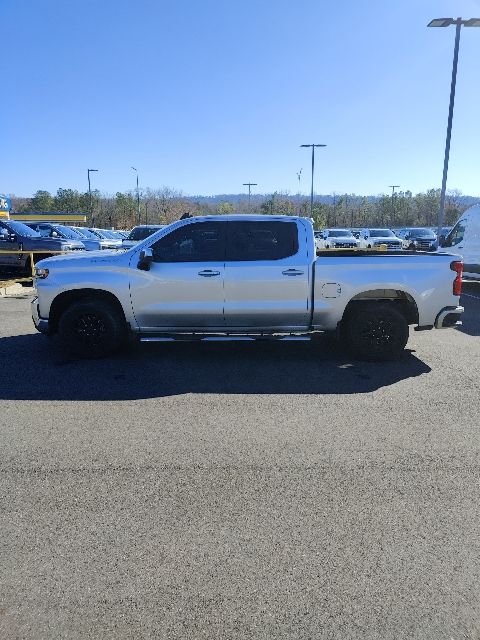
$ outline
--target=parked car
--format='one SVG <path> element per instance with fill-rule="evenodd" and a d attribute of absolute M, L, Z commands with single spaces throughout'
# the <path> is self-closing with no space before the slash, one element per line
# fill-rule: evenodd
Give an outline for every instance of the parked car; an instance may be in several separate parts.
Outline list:
<path fill-rule="evenodd" d="M 142 240 L 148 237 L 160 229 L 162 229 L 167 225 L 141 225 L 133 228 L 128 235 L 127 238 L 122 241 L 122 248 L 130 248 Z"/>
<path fill-rule="evenodd" d="M 324 229 L 316 239 L 316 246 L 317 250 L 333 248 L 358 248 L 359 243 L 350 230 L 344 229 Z"/>
<path fill-rule="evenodd" d="M 462 255 L 465 264 L 464 269 L 466 277 L 480 279 L 480 205 L 474 205 L 465 211 L 452 229 L 443 241 L 438 251 L 442 253 L 453 251 Z"/>
<path fill-rule="evenodd" d="M 54 223 L 42 222 L 26 222 L 25 224 L 37 232 L 43 237 L 56 237 L 80 241 L 84 246 L 86 250 L 96 250 L 108 248 L 112 248 L 109 246 L 102 246 L 102 241 L 96 239 L 90 239 L 86 237 L 74 228 L 64 225 Z"/>
<path fill-rule="evenodd" d="M 37 297 L 32 302 L 32 315 L 36 329 L 47 334 L 59 334 L 61 341 L 68 350 L 84 356 L 101 356 L 120 348 L 130 334 L 144 341 L 209 337 L 213 334 L 233 339 L 237 337 L 266 338 L 291 337 L 292 333 L 307 336 L 317 331 L 337 333 L 356 357 L 372 360 L 383 360 L 400 357 L 407 342 L 410 324 L 421 330 L 454 326 L 464 310 L 459 304 L 462 263 L 458 256 L 425 253 L 400 255 L 395 251 L 371 253 L 331 251 L 316 257 L 312 223 L 307 218 L 284 216 L 225 215 L 188 218 L 178 221 L 158 231 L 129 250 L 101 256 L 56 257 L 41 261 L 36 268 Z"/>
<path fill-rule="evenodd" d="M 379 247 L 381 245 L 386 245 L 388 250 L 392 251 L 395 250 L 402 250 L 402 241 L 395 234 L 392 230 L 388 229 L 375 228 L 373 229 L 362 229 L 359 240 L 360 240 L 360 247 L 368 249 Z"/>
<path fill-rule="evenodd" d="M 74 227 L 69 227 L 80 235 L 82 242 L 88 241 L 88 246 L 85 247 L 89 250 L 97 250 L 116 249 L 120 248 L 117 239 L 111 239 L 103 238 L 98 235 L 93 233 L 86 228 L 82 227 L 72 226 Z"/>
<path fill-rule="evenodd" d="M 398 237 L 402 240 L 403 249 L 426 251 L 433 251 L 436 249 L 437 241 L 437 236 L 430 228 L 413 228 L 412 227 L 400 229 L 397 233 Z"/>
<path fill-rule="evenodd" d="M 117 236 L 115 233 L 109 230 L 98 228 L 90 228 L 89 226 L 88 230 L 92 233 L 98 238 L 105 240 L 109 240 L 112 244 L 112 248 L 121 248 L 122 242 L 122 238 Z"/>
<path fill-rule="evenodd" d="M 52 237 L 43 237 L 37 232 L 21 222 L 3 219 L 0 222 L 0 249 L 4 251 L 23 251 L 27 253 L 21 254 L 14 253 L 10 254 L 0 253 L 0 274 L 6 275 L 12 272 L 19 277 L 31 276 L 32 270 L 31 260 L 28 251 L 39 251 L 43 253 L 32 256 L 35 263 L 56 251 L 84 251 L 84 245 L 81 241 Z"/>

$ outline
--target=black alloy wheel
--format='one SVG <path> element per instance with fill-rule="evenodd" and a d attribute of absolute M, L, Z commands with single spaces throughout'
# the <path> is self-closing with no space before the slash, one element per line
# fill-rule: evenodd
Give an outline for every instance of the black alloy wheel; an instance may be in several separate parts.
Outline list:
<path fill-rule="evenodd" d="M 103 300 L 81 300 L 74 303 L 61 315 L 58 328 L 60 338 L 67 349 L 75 355 L 92 358 L 105 356 L 119 349 L 125 341 L 126 335 L 126 326 L 123 317 L 112 304 Z"/>
<path fill-rule="evenodd" d="M 347 321 L 345 333 L 348 346 L 351 352 L 359 359 L 373 361 L 384 361 L 398 359 L 402 355 L 408 340 L 409 330 L 405 317 L 392 304 L 372 303 L 361 307 L 358 312 L 351 312 Z"/>

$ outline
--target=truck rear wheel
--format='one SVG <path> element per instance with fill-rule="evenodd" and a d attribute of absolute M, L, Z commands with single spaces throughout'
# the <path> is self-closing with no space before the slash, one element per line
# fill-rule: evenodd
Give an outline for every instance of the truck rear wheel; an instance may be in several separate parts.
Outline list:
<path fill-rule="evenodd" d="M 403 315 L 390 304 L 372 303 L 351 311 L 345 323 L 344 334 L 348 347 L 352 354 L 362 360 L 373 361 L 386 361 L 400 358 L 408 341 L 409 331 L 408 323 Z"/>
<path fill-rule="evenodd" d="M 61 315 L 58 326 L 58 333 L 63 344 L 73 354 L 89 358 L 96 358 L 105 356 L 118 350 L 126 342 L 126 327 L 124 319 L 116 308 L 108 302 L 103 300 L 93 300 L 85 299 L 73 303 Z"/>

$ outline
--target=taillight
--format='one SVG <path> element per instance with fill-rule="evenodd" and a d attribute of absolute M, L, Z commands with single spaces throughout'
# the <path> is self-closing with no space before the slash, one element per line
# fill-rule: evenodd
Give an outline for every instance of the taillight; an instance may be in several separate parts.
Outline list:
<path fill-rule="evenodd" d="M 453 295 L 460 296 L 462 291 L 462 283 L 463 265 L 463 261 L 453 261 L 450 265 L 451 270 L 456 272 L 456 276 L 453 282 Z"/>

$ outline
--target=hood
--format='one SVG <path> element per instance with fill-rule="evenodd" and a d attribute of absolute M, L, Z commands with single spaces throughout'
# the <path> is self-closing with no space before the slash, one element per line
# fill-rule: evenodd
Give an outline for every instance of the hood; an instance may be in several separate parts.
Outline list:
<path fill-rule="evenodd" d="M 37 262 L 36 266 L 48 268 L 67 268 L 71 267 L 75 269 L 82 268 L 87 268 L 93 266 L 99 267 L 106 265 L 117 263 L 123 261 L 127 252 L 121 252 L 117 250 L 100 250 L 96 251 L 92 251 L 66 254 L 49 257 Z"/>
<path fill-rule="evenodd" d="M 353 242 L 357 243 L 358 240 L 353 235 L 349 236 L 329 236 L 327 241 L 340 243 L 344 242 L 349 243 Z"/>

